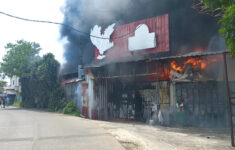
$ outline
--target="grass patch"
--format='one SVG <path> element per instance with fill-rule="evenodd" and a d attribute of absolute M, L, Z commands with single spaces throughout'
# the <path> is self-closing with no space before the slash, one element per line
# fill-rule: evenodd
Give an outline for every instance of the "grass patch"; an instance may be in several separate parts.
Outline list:
<path fill-rule="evenodd" d="M 71 115 L 80 116 L 80 111 L 79 111 L 74 103 L 75 102 L 69 101 L 71 102 L 68 102 L 66 106 L 64 108 L 62 112 L 63 114 L 67 114 Z"/>
<path fill-rule="evenodd" d="M 12 105 L 12 106 L 19 107 L 21 106 L 21 101 L 19 101 L 15 100 L 13 104 Z"/>
<path fill-rule="evenodd" d="M 63 109 L 60 109 L 55 112 L 59 113 L 63 113 Z"/>

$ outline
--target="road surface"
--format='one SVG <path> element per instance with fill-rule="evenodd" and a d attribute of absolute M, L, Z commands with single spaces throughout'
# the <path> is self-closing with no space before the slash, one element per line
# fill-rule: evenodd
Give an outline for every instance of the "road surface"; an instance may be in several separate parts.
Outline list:
<path fill-rule="evenodd" d="M 37 111 L 35 110 L 27 110 L 12 107 L 5 109 L 0 109 L 0 150 L 125 150 L 200 150 L 232 150 L 235 148 L 230 146 L 230 137 L 226 130 L 220 129 L 181 128 L 173 128 L 157 126 L 149 126 L 145 124 L 130 122 L 131 123 L 123 122 L 109 122 L 85 119 L 77 117 L 53 113 Z"/>
<path fill-rule="evenodd" d="M 0 109 L 0 149 L 3 150 L 124 150 L 124 149 L 117 140 L 104 129 L 95 123 L 78 117 L 64 115 L 60 114 L 36 111 L 32 110 L 27 110 L 16 108 L 11 107 L 4 109 Z"/>

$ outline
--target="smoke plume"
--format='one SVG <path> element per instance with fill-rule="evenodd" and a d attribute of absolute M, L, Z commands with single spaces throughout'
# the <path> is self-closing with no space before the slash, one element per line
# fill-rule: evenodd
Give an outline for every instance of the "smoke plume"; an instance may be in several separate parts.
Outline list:
<path fill-rule="evenodd" d="M 213 40 L 221 40 L 218 36 L 218 24 L 216 18 L 204 14 L 200 14 L 195 10 L 191 8 L 192 4 L 192 0 L 67 0 L 64 12 L 65 17 L 64 19 L 64 23 L 70 25 L 79 30 L 90 33 L 90 29 L 96 24 L 101 26 L 104 28 L 115 22 L 117 26 L 140 20 L 157 16 L 168 13 L 170 17 L 170 43 L 172 56 L 180 53 L 184 53 L 188 51 L 191 51 L 196 48 L 207 49 L 209 44 L 210 44 L 210 49 L 214 46 L 210 43 L 216 43 L 216 41 L 210 41 Z M 65 46 L 66 50 L 64 54 L 67 62 L 64 67 L 64 72 L 76 72 L 78 63 L 84 65 L 91 63 L 94 59 L 94 48 L 91 43 L 89 36 L 74 31 L 68 28 L 64 27 L 61 30 L 61 36 L 67 38 L 68 42 Z M 222 46 L 218 46 L 224 49 L 224 42 L 222 42 Z"/>

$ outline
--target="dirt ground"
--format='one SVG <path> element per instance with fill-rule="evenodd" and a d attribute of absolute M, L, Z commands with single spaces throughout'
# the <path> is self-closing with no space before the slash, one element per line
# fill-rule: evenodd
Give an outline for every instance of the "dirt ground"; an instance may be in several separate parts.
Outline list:
<path fill-rule="evenodd" d="M 126 150 L 234 150 L 235 148 L 231 146 L 230 137 L 228 129 L 215 129 L 189 128 L 191 127 L 183 128 L 177 128 L 157 126 L 150 126 L 145 124 L 137 123 L 110 122 L 100 121 L 94 121 L 106 130 L 119 141 Z"/>

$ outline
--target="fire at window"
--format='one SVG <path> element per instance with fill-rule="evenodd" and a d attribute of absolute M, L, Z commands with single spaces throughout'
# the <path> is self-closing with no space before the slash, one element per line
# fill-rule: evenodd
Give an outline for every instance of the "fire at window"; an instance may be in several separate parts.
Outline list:
<path fill-rule="evenodd" d="M 214 55 L 212 56 L 184 57 L 180 58 L 172 58 L 161 60 L 151 60 L 113 64 L 109 64 L 105 66 L 97 68 L 90 68 L 89 72 L 91 72 L 94 79 L 94 105 L 92 108 L 92 112 L 96 119 L 111 120 L 130 120 L 143 121 L 147 123 L 167 125 L 176 124 L 184 125 L 207 126 L 213 125 L 220 126 L 226 126 L 226 111 L 227 106 L 224 102 L 224 89 L 223 75 L 220 70 L 224 68 L 221 65 L 222 57 L 219 55 Z"/>

